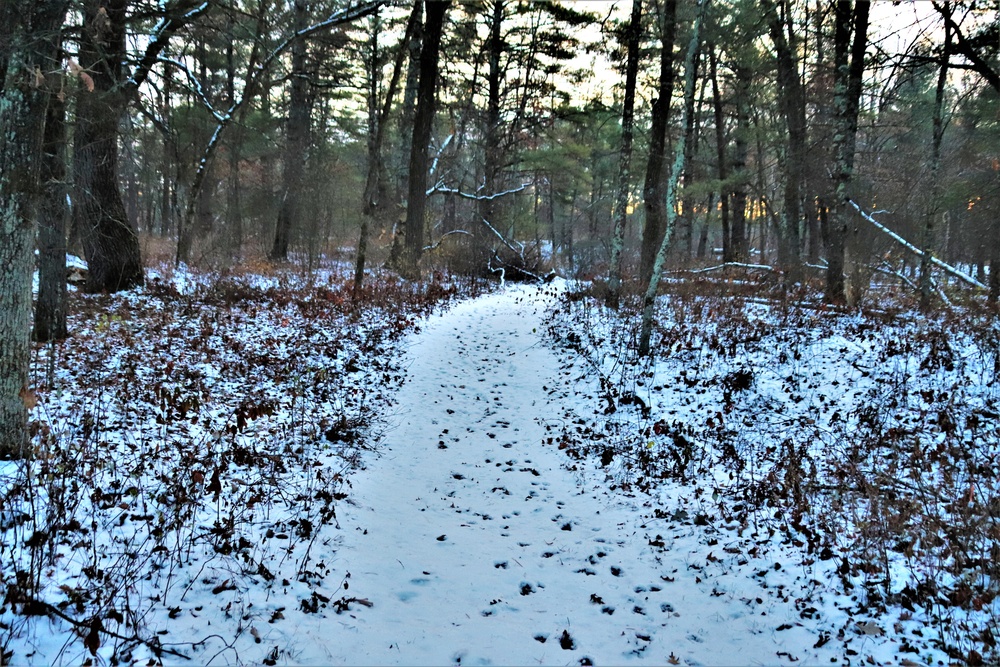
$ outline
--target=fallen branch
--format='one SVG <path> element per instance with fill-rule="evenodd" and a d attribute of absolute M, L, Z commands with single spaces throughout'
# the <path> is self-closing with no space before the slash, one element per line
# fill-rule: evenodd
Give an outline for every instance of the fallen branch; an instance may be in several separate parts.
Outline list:
<path fill-rule="evenodd" d="M 754 264 L 735 262 L 728 262 L 715 266 L 698 269 L 681 269 L 667 272 L 671 274 L 698 274 L 712 272 L 729 268 L 740 268 L 765 271 L 777 273 L 783 273 L 780 269 L 767 265 Z"/>
<path fill-rule="evenodd" d="M 531 185 L 530 183 L 523 183 L 519 187 L 487 195 L 470 194 L 453 188 L 449 188 L 440 181 L 425 192 L 428 196 L 435 194 L 453 194 L 460 197 L 476 201 L 490 201 L 505 196 L 523 191 Z"/>
<path fill-rule="evenodd" d="M 443 234 L 437 242 L 431 245 L 425 246 L 423 247 L 423 251 L 426 252 L 432 251 L 438 248 L 443 242 L 445 238 L 451 235 L 456 234 L 461 234 L 465 235 L 472 236 L 472 234 L 465 230 L 453 230 Z"/>
<path fill-rule="evenodd" d="M 883 264 L 873 268 L 875 271 L 882 274 L 897 278 L 903 282 L 913 290 L 919 291 L 919 287 L 914 282 L 898 271 L 890 267 L 887 263 L 883 262 Z"/>
<path fill-rule="evenodd" d="M 546 282 L 545 278 L 523 267 L 514 265 L 504 261 L 495 251 L 488 265 L 488 270 L 493 273 L 501 273 L 501 286 L 503 286 L 505 281 L 505 267 L 515 272 L 515 276 L 520 273 L 530 277 L 539 282 Z M 497 268 L 493 268 L 493 259 L 503 266 Z M 523 256 L 520 258 L 523 260 Z"/>
<path fill-rule="evenodd" d="M 488 221 L 484 218 L 480 219 L 486 227 L 510 250 L 523 258 L 524 250 L 523 244 L 521 247 L 520 249 L 516 248 Z"/>
<path fill-rule="evenodd" d="M 925 253 L 902 237 L 881 224 L 851 199 L 846 200 L 865 220 L 897 242 L 917 257 L 924 258 Z M 987 290 L 987 287 L 975 279 L 931 255 L 930 262 L 954 277 L 978 289 Z"/>

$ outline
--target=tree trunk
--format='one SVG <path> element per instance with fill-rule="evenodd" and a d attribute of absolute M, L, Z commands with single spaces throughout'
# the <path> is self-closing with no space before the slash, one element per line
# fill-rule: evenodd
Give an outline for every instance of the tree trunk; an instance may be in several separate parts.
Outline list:
<path fill-rule="evenodd" d="M 398 195 L 401 199 L 409 190 L 408 173 L 408 162 L 412 145 L 412 135 L 419 84 L 421 46 L 424 38 L 424 20 L 423 16 L 424 0 L 415 0 L 413 11 L 416 16 L 416 21 L 413 32 L 405 47 L 408 52 L 406 80 L 399 119 L 400 139 L 398 162 L 400 166 L 397 186 L 398 190 Z"/>
<path fill-rule="evenodd" d="M 428 152 L 434 116 L 436 86 L 441 40 L 445 18 L 451 0 L 429 0 L 424 3 L 425 16 L 424 32 L 419 63 L 419 81 L 409 164 L 407 209 L 404 226 L 405 244 L 400 269 L 400 274 L 409 279 L 419 279 L 419 264 L 424 242 L 424 220 L 427 196 L 428 164 Z"/>
<path fill-rule="evenodd" d="M 0 198 L 0 297 L 0 412 L 0 459 L 23 458 L 29 456 L 28 407 L 32 400 L 28 387 L 34 235 L 34 222 L 40 194 L 39 179 L 42 160 L 42 145 L 48 93 L 43 81 L 38 81 L 37 72 L 58 71 L 59 30 L 68 5 L 63 0 L 6 0 L 2 13 L 4 39 L 0 46 L 0 127 Z"/>
<path fill-rule="evenodd" d="M 681 135 L 675 150 L 675 158 L 666 189 L 666 210 L 667 218 L 663 238 L 656 254 L 650 281 L 643 298 L 639 347 L 639 356 L 648 356 L 650 352 L 650 343 L 655 302 L 660 279 L 662 275 L 676 220 L 676 201 L 677 187 L 680 175 L 684 169 L 686 133 Z M 686 115 L 693 106 L 695 91 L 695 59 L 700 45 L 700 29 L 708 0 L 698 0 L 698 8 L 685 59 L 685 75 L 684 104 L 682 114 L 682 124 L 686 125 Z"/>
<path fill-rule="evenodd" d="M 657 96 L 652 103 L 649 153 L 643 192 L 645 211 L 645 218 L 640 255 L 640 283 L 644 287 L 649 284 L 658 247 L 661 243 L 666 225 L 665 201 L 666 197 L 664 171 L 666 163 L 666 133 L 669 120 L 670 102 L 674 83 L 673 52 L 676 30 L 676 0 L 665 0 L 660 20 L 661 42 L 660 72 Z"/>
<path fill-rule="evenodd" d="M 144 281 L 138 236 L 126 213 L 118 179 L 118 131 L 128 98 L 125 91 L 122 68 L 126 55 L 125 40 L 126 0 L 87 0 L 83 5 L 83 27 L 80 40 L 79 65 L 92 76 L 93 90 L 82 89 L 77 99 L 73 158 L 74 184 L 73 214 L 89 268 L 87 290 L 93 292 L 113 292 L 142 285 Z"/>
<path fill-rule="evenodd" d="M 948 72 L 948 60 L 950 56 L 951 36 L 950 22 L 946 21 L 940 68 L 936 84 L 933 117 L 933 125 L 931 151 L 929 170 L 930 174 L 930 200 L 925 217 L 922 244 L 923 255 L 921 259 L 919 281 L 921 305 L 924 309 L 929 308 L 933 292 L 932 278 L 931 274 L 933 253 L 935 242 L 935 221 L 940 212 L 941 187 L 938 176 L 941 162 L 941 148 L 944 130 L 943 115 L 944 98 Z M 950 1 L 942 3 L 946 10 L 950 9 Z"/>
<path fill-rule="evenodd" d="M 746 213 L 748 198 L 747 160 L 748 152 L 748 138 L 751 132 L 748 109 L 749 93 L 752 81 L 752 74 L 749 68 L 737 66 L 735 70 L 736 80 L 736 123 L 732 169 L 733 182 L 731 204 L 732 219 L 731 234 L 731 251 L 732 261 L 745 261 L 749 258 L 748 237 L 746 221 Z"/>
<path fill-rule="evenodd" d="M 714 193 L 710 193 L 708 197 L 705 219 L 700 231 L 698 243 L 696 251 L 696 257 L 701 260 L 706 256 L 713 208 L 715 203 L 714 197 Z"/>
<path fill-rule="evenodd" d="M 501 67 L 501 59 L 504 49 L 502 26 L 505 6 L 505 0 L 493 0 L 490 21 L 490 31 L 487 43 L 487 106 L 483 134 L 484 138 L 483 163 L 483 193 L 488 196 L 498 192 L 501 168 L 501 124 L 500 103 L 501 81 L 503 74 Z M 489 268 L 485 264 L 490 258 L 490 247 L 493 236 L 486 224 L 478 224 L 474 226 L 477 243 L 477 255 L 474 261 L 484 263 L 483 272 Z M 498 230 L 501 224 L 498 215 L 499 201 L 488 197 L 480 199 L 477 203 L 477 214 L 481 221 Z"/>
<path fill-rule="evenodd" d="M 282 192 L 272 248 L 269 254 L 270 261 L 287 261 L 288 250 L 292 226 L 298 224 L 301 213 L 304 184 L 304 174 L 309 144 L 311 110 L 313 99 L 310 77 L 307 64 L 307 40 L 299 39 L 292 45 L 291 66 L 291 81 L 289 99 L 289 113 L 286 125 L 286 140 L 282 172 Z M 303 30 L 308 24 L 308 3 L 304 0 L 294 0 L 295 31 Z"/>
<path fill-rule="evenodd" d="M 229 259 L 239 262 L 242 255 L 243 238 L 242 191 L 239 171 L 243 142 L 243 123 L 240 123 L 228 147 L 228 165 L 226 183 L 226 211 L 225 224 L 229 241 Z M 236 103 L 236 55 L 234 45 L 231 40 L 226 49 L 226 97 L 228 106 L 233 107 Z M 235 25 L 231 14 L 227 22 L 231 30 Z"/>
<path fill-rule="evenodd" d="M 379 70 L 378 65 L 378 36 L 381 26 L 376 13 L 372 27 L 368 99 L 369 127 L 368 156 L 368 170 L 362 207 L 362 218 L 354 274 L 353 291 L 355 298 L 359 295 L 363 285 L 370 222 L 385 208 L 385 168 L 382 151 L 389 115 L 401 75 L 403 63 L 408 52 L 408 46 L 420 21 L 421 5 L 417 2 L 412 10 L 402 39 L 399 45 L 384 104 L 378 109 Z"/>
<path fill-rule="evenodd" d="M 637 79 L 641 30 L 642 0 L 633 0 L 630 21 L 627 31 L 627 54 L 625 91 L 622 116 L 622 132 L 618 172 L 617 195 L 614 214 L 614 230 L 611 244 L 610 267 L 605 306 L 616 310 L 619 309 L 621 280 L 621 261 L 628 210 L 631 176 L 630 172 L 633 138 L 635 89 Z"/>
<path fill-rule="evenodd" d="M 39 224 L 38 246 L 39 252 L 39 291 L 35 310 L 33 339 L 40 342 L 65 339 L 67 335 L 66 315 L 67 297 L 66 278 L 67 226 L 66 150 L 65 103 L 59 91 L 63 75 L 50 73 L 46 77 L 48 95 L 43 144 L 40 182 L 43 194 L 38 214 Z"/>
<path fill-rule="evenodd" d="M 829 230 L 828 267 L 825 298 L 828 303 L 843 304 L 847 302 L 844 278 L 846 237 L 851 214 L 848 202 L 853 169 L 860 98 L 867 36 L 869 2 L 858 1 L 852 12 L 851 0 L 838 0 L 835 6 L 835 35 L 834 150 L 835 162 L 833 174 L 833 185 L 835 206 Z M 852 22 L 854 34 L 851 42 Z"/>
<path fill-rule="evenodd" d="M 775 47 L 777 66 L 777 79 L 781 110 L 784 117 L 788 134 L 784 170 L 785 186 L 778 230 L 778 262 L 793 283 L 799 278 L 801 267 L 799 252 L 800 240 L 799 228 L 801 217 L 800 187 L 805 165 L 806 134 L 805 96 L 795 57 L 796 47 L 785 35 L 786 23 L 791 34 L 791 19 L 787 5 L 783 7 L 783 21 L 773 3 L 769 1 L 765 6 L 771 39 Z"/>
<path fill-rule="evenodd" d="M 728 177 L 727 150 L 727 141 L 725 129 L 725 120 L 722 102 L 718 84 L 718 78 L 717 65 L 718 59 L 715 45 L 709 45 L 709 61 L 713 100 L 713 111 L 716 134 L 717 175 L 722 185 L 719 191 L 722 235 L 722 258 L 724 263 L 733 261 L 732 239 L 730 226 L 729 193 L 725 182 Z"/>

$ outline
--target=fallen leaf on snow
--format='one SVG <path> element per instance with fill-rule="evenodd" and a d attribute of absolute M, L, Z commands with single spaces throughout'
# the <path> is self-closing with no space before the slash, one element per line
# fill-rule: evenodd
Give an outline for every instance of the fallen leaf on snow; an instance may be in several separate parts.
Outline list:
<path fill-rule="evenodd" d="M 857 623 L 856 630 L 861 634 L 867 636 L 880 636 L 884 634 L 884 630 L 874 622 L 868 621 Z"/>

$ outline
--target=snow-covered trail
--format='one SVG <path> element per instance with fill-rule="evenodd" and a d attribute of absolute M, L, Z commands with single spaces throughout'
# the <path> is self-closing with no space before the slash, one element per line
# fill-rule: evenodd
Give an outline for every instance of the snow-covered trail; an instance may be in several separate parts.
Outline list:
<path fill-rule="evenodd" d="M 398 394 L 395 421 L 378 455 L 352 477 L 351 502 L 338 508 L 341 530 L 328 567 L 350 574 L 348 595 L 371 601 L 371 608 L 352 603 L 348 612 L 301 615 L 293 627 L 271 626 L 300 651 L 287 656 L 293 662 L 352 664 L 503 664 L 669 664 L 788 664 L 788 657 L 829 663 L 831 656 L 812 649 L 820 635 L 789 601 L 774 600 L 744 573 L 705 575 L 707 549 L 693 536 L 697 528 L 644 519 L 641 499 L 614 497 L 586 474 L 567 470 L 568 458 L 547 440 L 546 424 L 558 425 L 568 410 L 593 410 L 590 399 L 578 396 L 557 354 L 545 344 L 541 317 L 547 296 L 538 288 L 520 286 L 464 303 L 429 321 L 411 340 L 409 378 Z"/>

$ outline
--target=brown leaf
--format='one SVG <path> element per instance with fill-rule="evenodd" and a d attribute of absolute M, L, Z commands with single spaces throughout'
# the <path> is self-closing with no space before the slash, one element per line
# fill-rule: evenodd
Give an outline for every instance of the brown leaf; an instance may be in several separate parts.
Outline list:
<path fill-rule="evenodd" d="M 90 626 L 90 630 L 84 641 L 84 645 L 89 651 L 92 656 L 96 656 L 97 651 L 100 647 L 100 632 L 103 628 L 100 618 L 95 616 L 92 620 Z"/>
<path fill-rule="evenodd" d="M 219 468 L 217 467 L 214 471 L 209 484 L 206 488 L 206 493 L 210 492 L 215 494 L 214 499 L 217 502 L 222 491 Z"/>
<path fill-rule="evenodd" d="M 19 395 L 26 409 L 30 411 L 36 407 L 38 403 L 38 397 L 35 391 L 34 391 L 25 387 L 21 389 L 21 390 Z"/>
<path fill-rule="evenodd" d="M 81 70 L 79 73 L 79 77 L 84 84 L 88 92 L 94 92 L 95 88 L 95 84 L 93 78 L 86 72 Z"/>

